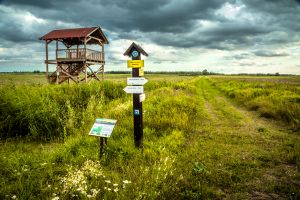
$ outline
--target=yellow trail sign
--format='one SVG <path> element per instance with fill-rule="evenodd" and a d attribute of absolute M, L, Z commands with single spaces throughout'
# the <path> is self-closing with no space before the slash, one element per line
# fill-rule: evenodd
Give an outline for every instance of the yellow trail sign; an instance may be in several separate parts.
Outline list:
<path fill-rule="evenodd" d="M 139 69 L 139 75 L 140 77 L 144 76 L 144 67 L 143 67 Z"/>
<path fill-rule="evenodd" d="M 144 67 L 144 60 L 128 60 L 127 62 L 128 64 L 128 68 L 139 68 Z"/>

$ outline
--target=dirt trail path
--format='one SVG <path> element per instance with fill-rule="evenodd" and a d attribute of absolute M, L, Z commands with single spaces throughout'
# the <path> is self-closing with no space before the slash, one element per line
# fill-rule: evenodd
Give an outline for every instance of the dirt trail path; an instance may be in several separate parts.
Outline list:
<path fill-rule="evenodd" d="M 207 133 L 211 140 L 206 143 L 201 143 L 206 150 L 213 152 L 209 159 L 215 158 L 216 162 L 210 163 L 220 165 L 220 170 L 211 173 L 219 173 L 220 176 L 228 176 L 229 182 L 222 184 L 217 183 L 220 187 L 220 192 L 225 199 L 231 199 L 240 198 L 239 194 L 232 195 L 228 188 L 233 188 L 236 190 L 240 190 L 243 197 L 247 196 L 250 199 L 284 199 L 287 197 L 293 199 L 293 190 L 297 191 L 300 185 L 299 178 L 299 174 L 295 159 L 297 156 L 291 147 L 295 146 L 295 143 L 299 142 L 299 137 L 294 134 L 289 134 L 287 130 L 279 126 L 274 122 L 261 118 L 254 113 L 238 107 L 227 99 L 209 83 L 208 79 L 200 78 L 198 84 L 200 97 L 204 103 L 204 106 L 209 117 L 207 128 Z M 226 187 L 227 183 L 231 185 Z"/>

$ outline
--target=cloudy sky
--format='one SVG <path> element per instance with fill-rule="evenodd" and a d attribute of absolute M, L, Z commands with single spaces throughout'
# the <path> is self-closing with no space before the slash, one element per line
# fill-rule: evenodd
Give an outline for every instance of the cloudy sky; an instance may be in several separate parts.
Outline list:
<path fill-rule="evenodd" d="M 44 45 L 38 38 L 54 29 L 100 26 L 111 43 L 106 46 L 107 58 L 106 71 L 127 69 L 126 58 L 122 55 L 133 40 L 141 45 L 149 55 L 145 60 L 145 70 L 156 71 L 201 71 L 205 69 L 216 72 L 227 73 L 285 73 L 300 74 L 300 0 L 184 0 L 48 0 L 0 0 L 0 71 L 16 70 L 21 71 L 46 69 L 43 63 L 45 58 Z"/>

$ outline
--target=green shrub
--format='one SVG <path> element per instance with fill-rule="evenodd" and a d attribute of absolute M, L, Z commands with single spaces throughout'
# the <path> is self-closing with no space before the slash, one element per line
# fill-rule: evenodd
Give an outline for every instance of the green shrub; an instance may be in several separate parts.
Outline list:
<path fill-rule="evenodd" d="M 99 112 L 103 104 L 117 98 L 123 98 L 125 95 L 123 91 L 124 85 L 105 81 L 106 82 L 100 83 L 73 85 L 46 85 L 42 86 L 36 85 L 28 85 L 4 86 L 0 88 L 0 137 L 28 136 L 33 139 L 45 140 L 46 141 L 55 138 L 63 139 L 74 132 L 74 129 L 81 127 L 83 122 L 87 122 Z"/>

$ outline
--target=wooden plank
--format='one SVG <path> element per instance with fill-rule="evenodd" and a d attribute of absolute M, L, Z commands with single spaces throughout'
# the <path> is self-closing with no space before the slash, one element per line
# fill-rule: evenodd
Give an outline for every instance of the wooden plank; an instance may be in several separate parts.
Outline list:
<path fill-rule="evenodd" d="M 57 62 L 78 62 L 82 61 L 82 62 L 86 60 L 84 59 L 58 59 Z"/>
<path fill-rule="evenodd" d="M 91 69 L 88 65 L 88 67 L 90 70 L 92 74 L 91 77 L 93 75 L 95 79 L 97 79 L 99 82 L 100 80 L 97 76 L 97 70 L 96 73 L 92 70 L 92 67 Z"/>
<path fill-rule="evenodd" d="M 86 43 L 86 38 L 84 38 L 84 57 L 86 60 L 86 45 L 87 41 Z"/>
<path fill-rule="evenodd" d="M 101 65 L 99 69 L 100 73 L 101 71 L 102 77 L 102 81 L 104 81 L 104 65 Z"/>
<path fill-rule="evenodd" d="M 104 64 L 104 62 L 102 61 L 93 61 L 87 60 L 86 63 L 91 65 Z"/>
<path fill-rule="evenodd" d="M 56 60 L 48 60 L 48 63 L 45 59 L 45 64 L 48 64 L 46 63 L 51 64 L 57 64 Z"/>
<path fill-rule="evenodd" d="M 61 65 L 57 64 L 56 69 L 56 82 L 59 83 L 59 74 Z"/>
<path fill-rule="evenodd" d="M 86 64 L 84 64 L 85 72 L 85 83 L 87 83 L 87 68 Z"/>
<path fill-rule="evenodd" d="M 101 39 L 91 36 L 89 36 L 89 40 L 92 39 L 98 40 L 97 41 L 101 44 L 99 45 L 103 46 L 103 44 L 101 40 Z"/>
<path fill-rule="evenodd" d="M 63 73 L 73 80 L 73 81 L 77 83 L 77 81 L 78 80 L 74 79 L 74 77 L 65 71 L 61 68 L 61 73 Z"/>
<path fill-rule="evenodd" d="M 89 42 L 92 38 L 91 37 L 86 40 L 84 41 Z"/>
<path fill-rule="evenodd" d="M 90 66 L 87 66 L 87 68 L 89 68 L 91 72 L 92 73 L 88 75 L 87 78 L 94 78 L 98 80 L 98 81 L 102 81 L 98 78 L 97 74 L 99 70 L 98 69 L 95 73 Z M 85 78 L 84 78 L 79 81 L 81 81 L 85 80 Z"/>
<path fill-rule="evenodd" d="M 56 60 L 58 57 L 58 41 L 56 39 Z"/>
<path fill-rule="evenodd" d="M 102 45 L 102 59 L 103 63 L 105 60 L 104 47 L 104 45 Z"/>
<path fill-rule="evenodd" d="M 46 40 L 46 46 L 45 44 L 46 52 L 46 62 L 45 60 L 46 64 L 46 75 L 48 80 L 49 67 L 48 69 L 48 43 Z"/>
<path fill-rule="evenodd" d="M 70 72 L 71 70 L 71 65 L 69 65 L 67 69 L 69 74 L 72 72 Z M 70 84 L 70 78 L 68 78 L 67 82 L 68 80 L 68 84 Z"/>
<path fill-rule="evenodd" d="M 77 43 L 77 47 L 76 51 L 77 53 L 76 57 L 78 60 L 79 54 L 79 45 Z"/>

